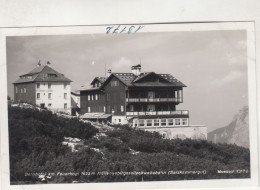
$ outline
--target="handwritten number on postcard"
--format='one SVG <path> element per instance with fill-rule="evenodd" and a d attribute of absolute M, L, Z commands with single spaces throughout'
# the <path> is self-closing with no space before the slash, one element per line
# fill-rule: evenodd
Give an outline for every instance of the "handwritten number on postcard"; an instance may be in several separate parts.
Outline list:
<path fill-rule="evenodd" d="M 132 26 L 134 25 L 128 26 L 124 26 L 118 25 L 117 27 L 113 26 L 110 26 L 106 28 L 106 34 L 112 34 L 127 33 L 127 34 L 136 33 L 145 27 L 143 26 Z"/>

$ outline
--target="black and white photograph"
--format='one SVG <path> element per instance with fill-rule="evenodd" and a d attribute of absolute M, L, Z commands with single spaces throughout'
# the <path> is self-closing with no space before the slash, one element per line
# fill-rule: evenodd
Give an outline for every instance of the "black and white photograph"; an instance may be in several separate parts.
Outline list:
<path fill-rule="evenodd" d="M 255 106 L 250 89 L 256 88 L 250 81 L 254 75 L 255 67 L 251 51 L 254 46 L 252 39 L 253 32 L 246 29 L 253 23 L 216 23 L 184 24 L 168 24 L 112 25 L 80 27 L 70 27 L 72 32 L 61 32 L 63 28 L 59 28 L 41 29 L 28 28 L 16 35 L 13 31 L 5 37 L 6 55 L 8 122 L 8 137 L 10 185 L 99 183 L 136 182 L 190 181 L 201 182 L 209 180 L 226 180 L 230 179 L 249 180 L 256 178 L 254 168 L 257 157 L 255 138 L 257 127 L 254 122 Z"/>

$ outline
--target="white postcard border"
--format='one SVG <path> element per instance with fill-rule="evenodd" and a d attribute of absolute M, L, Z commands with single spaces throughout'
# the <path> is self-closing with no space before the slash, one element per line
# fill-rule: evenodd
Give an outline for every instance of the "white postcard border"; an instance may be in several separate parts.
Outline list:
<path fill-rule="evenodd" d="M 6 60 L 6 36 L 20 36 L 43 35 L 61 35 L 78 34 L 105 33 L 106 26 L 102 25 L 96 26 L 79 26 L 57 27 L 35 27 L 13 28 L 4 28 L 0 29 L 0 87 L 6 90 L 1 90 L 0 95 L 0 105 L 1 147 L 2 181 L 8 189 L 32 189 L 39 188 L 43 189 L 72 188 L 76 187 L 82 189 L 87 187 L 92 189 L 109 188 L 119 188 L 130 189 L 134 188 L 143 189 L 174 188 L 191 188 L 198 187 L 202 188 L 207 187 L 213 187 L 217 188 L 224 187 L 256 187 L 258 184 L 259 173 L 258 168 L 258 142 L 257 119 L 256 72 L 255 49 L 255 33 L 254 22 L 223 22 L 219 23 L 206 23 L 158 24 L 146 25 L 140 32 L 194 31 L 223 30 L 247 30 L 247 42 L 248 64 L 248 76 L 249 110 L 250 135 L 251 179 L 238 179 L 204 180 L 177 181 L 157 182 L 141 182 L 107 183 L 95 183 L 73 184 L 59 184 L 37 185 L 10 185 L 9 170 L 8 136 L 7 103 L 7 83 Z M 113 35 L 121 35 L 119 34 L 110 34 Z"/>

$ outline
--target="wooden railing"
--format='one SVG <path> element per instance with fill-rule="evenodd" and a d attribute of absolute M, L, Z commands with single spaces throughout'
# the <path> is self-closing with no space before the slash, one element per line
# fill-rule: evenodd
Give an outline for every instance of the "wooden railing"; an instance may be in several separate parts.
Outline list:
<path fill-rule="evenodd" d="M 126 98 L 126 102 L 183 102 L 183 99 L 181 98 Z"/>
<path fill-rule="evenodd" d="M 189 111 L 187 110 L 178 110 L 176 111 L 150 111 L 134 112 L 135 111 L 131 112 L 126 112 L 126 115 L 129 116 L 138 116 L 153 115 L 184 115 L 188 116 L 189 115 Z"/>

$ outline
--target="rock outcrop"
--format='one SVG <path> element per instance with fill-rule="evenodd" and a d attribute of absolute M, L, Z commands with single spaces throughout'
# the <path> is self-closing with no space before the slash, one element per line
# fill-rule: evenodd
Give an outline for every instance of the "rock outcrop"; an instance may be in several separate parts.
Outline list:
<path fill-rule="evenodd" d="M 239 111 L 239 113 L 235 115 L 231 123 L 225 127 L 219 128 L 209 133 L 208 134 L 208 140 L 217 143 L 223 143 L 236 144 L 236 145 L 244 147 L 249 148 L 249 119 L 248 108 L 247 106 L 245 107 Z"/>

